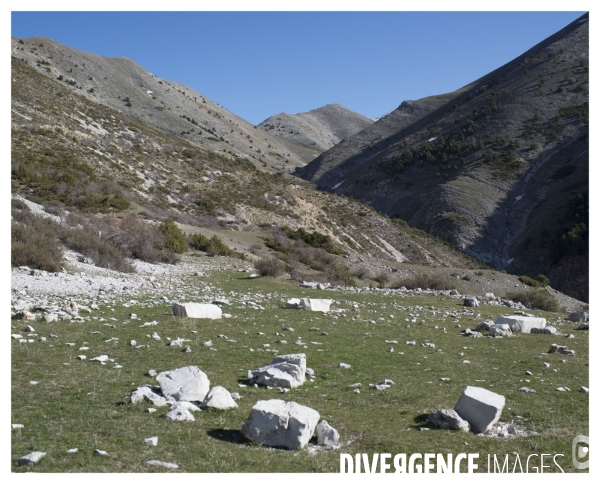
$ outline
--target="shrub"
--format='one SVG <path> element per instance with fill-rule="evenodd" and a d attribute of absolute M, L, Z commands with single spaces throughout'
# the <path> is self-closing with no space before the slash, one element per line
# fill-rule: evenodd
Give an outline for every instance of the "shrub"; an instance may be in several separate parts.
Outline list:
<path fill-rule="evenodd" d="M 196 250 L 202 251 L 206 251 L 210 245 L 210 240 L 205 236 L 201 234 L 194 234 L 190 236 L 191 246 Z"/>
<path fill-rule="evenodd" d="M 382 288 L 386 287 L 386 285 L 390 282 L 391 278 L 389 273 L 385 272 L 382 272 L 373 277 L 373 280 L 379 283 L 379 287 Z"/>
<path fill-rule="evenodd" d="M 529 286 L 534 287 L 540 287 L 540 282 L 527 276 L 519 276 L 518 279 L 523 283 Z"/>
<path fill-rule="evenodd" d="M 504 297 L 515 302 L 519 302 L 532 309 L 536 309 L 554 312 L 558 312 L 560 308 L 557 299 L 546 289 L 535 289 L 521 289 L 509 291 Z"/>
<path fill-rule="evenodd" d="M 449 290 L 454 289 L 453 283 L 441 274 L 432 274 L 421 273 L 402 277 L 395 280 L 390 287 L 397 288 L 404 286 L 408 289 L 415 289 L 419 288 L 423 289 L 442 290 Z"/>
<path fill-rule="evenodd" d="M 536 279 L 539 283 L 540 283 L 541 287 L 545 287 L 549 285 L 550 281 L 548 277 L 544 275 L 538 275 Z"/>
<path fill-rule="evenodd" d="M 362 280 L 366 278 L 369 278 L 371 273 L 369 269 L 365 266 L 359 266 L 355 271 L 353 275 L 361 280 Z"/>
<path fill-rule="evenodd" d="M 172 219 L 170 218 L 164 220 L 159 227 L 159 231 L 165 236 L 165 247 L 169 250 L 177 254 L 183 254 L 187 249 L 187 241 L 185 236 Z"/>
<path fill-rule="evenodd" d="M 210 240 L 209 246 L 207 250 L 207 254 L 211 256 L 219 255 L 223 256 L 227 256 L 231 255 L 232 251 L 217 235 L 213 235 L 213 236 Z"/>
<path fill-rule="evenodd" d="M 25 265 L 35 269 L 57 272 L 61 270 L 59 263 L 62 259 L 63 253 L 57 239 L 58 226 L 50 221 L 34 215 L 29 215 L 27 224 L 11 222 L 11 266 L 20 266 Z"/>
<path fill-rule="evenodd" d="M 162 262 L 174 264 L 180 260 L 172 251 L 167 250 L 165 241 L 166 237 L 157 228 L 138 219 L 132 215 L 129 215 L 118 222 L 112 217 L 107 217 L 102 220 L 95 218 L 89 219 L 95 222 L 95 227 L 100 229 L 104 235 L 103 237 L 122 249 L 128 256 L 149 262 Z"/>
<path fill-rule="evenodd" d="M 122 272 L 135 272 L 133 265 L 127 260 L 126 255 L 121 248 L 116 246 L 94 234 L 82 228 L 65 228 L 61 230 L 60 239 L 67 247 L 93 259 L 96 266 L 110 269 Z"/>
<path fill-rule="evenodd" d="M 328 282 L 335 284 L 349 286 L 356 286 L 356 282 L 353 278 L 350 270 L 347 265 L 340 261 L 338 261 L 326 267 L 325 272 L 324 270 Z"/>
<path fill-rule="evenodd" d="M 277 277 L 283 274 L 285 270 L 285 263 L 274 257 L 260 258 L 255 264 L 255 268 L 261 276 Z"/>

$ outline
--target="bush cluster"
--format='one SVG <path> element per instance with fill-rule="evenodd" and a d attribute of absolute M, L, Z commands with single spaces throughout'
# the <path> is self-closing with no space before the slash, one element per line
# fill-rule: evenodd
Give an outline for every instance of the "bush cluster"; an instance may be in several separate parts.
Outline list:
<path fill-rule="evenodd" d="M 277 277 L 281 275 L 285 272 L 285 263 L 278 259 L 274 257 L 270 257 L 266 258 L 262 258 L 255 262 L 255 267 L 260 276 L 264 276 Z"/>
<path fill-rule="evenodd" d="M 217 255 L 226 256 L 232 255 L 233 251 L 216 235 L 213 235 L 210 239 L 202 234 L 195 234 L 190 237 L 190 245 L 197 250 L 207 252 L 208 255 L 213 256 Z"/>
<path fill-rule="evenodd" d="M 559 304 L 556 298 L 546 289 L 527 288 L 525 289 L 516 289 L 508 292 L 504 297 L 515 302 L 519 302 L 531 309 L 535 309 L 556 312 L 560 310 Z"/>
<path fill-rule="evenodd" d="M 410 275 L 397 277 L 390 285 L 390 287 L 395 288 L 405 287 L 407 289 L 415 289 L 419 288 L 423 289 L 440 290 L 450 290 L 455 288 L 452 281 L 440 274 L 432 274 L 421 273 Z"/>

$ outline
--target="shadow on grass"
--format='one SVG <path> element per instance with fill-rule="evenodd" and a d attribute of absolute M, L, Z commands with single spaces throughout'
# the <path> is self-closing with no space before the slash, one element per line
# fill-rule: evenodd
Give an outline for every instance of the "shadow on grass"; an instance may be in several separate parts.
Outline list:
<path fill-rule="evenodd" d="M 412 428 L 417 428 L 427 426 L 429 422 L 428 419 L 429 414 L 425 413 L 424 414 L 420 414 L 416 416 L 413 420 L 415 424 Z"/>
<path fill-rule="evenodd" d="M 227 442 L 239 444 L 249 443 L 250 441 L 245 438 L 242 434 L 240 430 L 222 429 L 215 429 L 207 431 L 208 436 L 222 441 Z"/>

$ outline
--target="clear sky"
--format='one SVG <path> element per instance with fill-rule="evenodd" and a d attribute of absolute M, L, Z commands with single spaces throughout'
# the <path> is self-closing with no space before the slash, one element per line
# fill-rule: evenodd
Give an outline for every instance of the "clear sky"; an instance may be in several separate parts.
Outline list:
<path fill-rule="evenodd" d="M 108 57 L 128 57 L 158 77 L 184 83 L 253 124 L 257 124 L 273 114 L 281 112 L 294 113 L 303 112 L 331 103 L 339 103 L 370 118 L 376 118 L 393 110 L 403 101 L 456 90 L 508 62 L 565 26 L 585 12 L 575 12 L 13 12 L 11 30 L 16 37 L 46 36 L 68 46 Z"/>

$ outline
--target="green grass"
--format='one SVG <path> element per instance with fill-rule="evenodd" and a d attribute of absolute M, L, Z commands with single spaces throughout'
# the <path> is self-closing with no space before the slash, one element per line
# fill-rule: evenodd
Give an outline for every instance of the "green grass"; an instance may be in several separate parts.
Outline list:
<path fill-rule="evenodd" d="M 567 472 L 571 471 L 571 441 L 576 434 L 589 435 L 589 396 L 578 392 L 579 385 L 589 386 L 588 332 L 574 331 L 568 323 L 561 324 L 562 332 L 575 332 L 575 339 L 566 340 L 557 336 L 520 334 L 509 339 L 463 338 L 455 326 L 472 327 L 481 320 L 512 312 L 506 308 L 484 306 L 478 309 L 482 317 L 463 313 L 462 300 L 428 294 L 391 297 L 376 293 L 363 294 L 319 291 L 299 288 L 293 282 L 270 279 L 246 279 L 246 274 L 225 271 L 204 277 L 188 277 L 177 287 L 188 295 L 186 300 L 200 300 L 189 295 L 211 283 L 234 302 L 224 310 L 234 317 L 217 321 L 174 318 L 165 302 L 148 307 L 147 298 L 128 308 L 116 303 L 110 308 L 99 299 L 100 310 L 91 313 L 108 321 L 34 323 L 38 336 L 33 344 L 21 344 L 12 339 L 12 396 L 11 423 L 23 423 L 24 429 L 12 431 L 11 463 L 13 472 L 166 472 L 164 468 L 145 465 L 146 460 L 156 459 L 180 464 L 179 472 L 339 472 L 339 453 L 480 453 L 479 471 L 486 471 L 488 453 L 500 455 L 519 453 L 523 461 L 532 453 L 564 453 L 558 461 Z M 244 441 L 238 432 L 257 400 L 279 398 L 312 407 L 341 434 L 342 449 L 310 455 L 306 448 L 298 451 L 273 450 Z M 197 412 L 195 422 L 166 421 L 167 406 L 150 415 L 144 410 L 152 405 L 125 403 L 125 396 L 142 384 L 156 382 L 145 374 L 152 367 L 159 372 L 197 364 L 214 384 L 242 394 L 237 410 Z M 436 429 L 418 433 L 419 417 L 438 407 L 452 408 L 467 385 L 482 386 L 507 397 L 502 422 L 514 420 L 538 435 L 514 439 L 496 439 Z M 246 383 L 246 371 L 270 362 L 274 354 L 256 349 L 265 342 L 281 354 L 306 352 L 308 366 L 315 370 L 316 380 L 284 394 L 263 388 L 237 387 Z M 331 297 L 335 307 L 350 309 L 344 316 L 283 309 L 281 300 L 290 297 Z M 47 456 L 31 468 L 16 466 L 17 459 L 32 451 L 47 451 Z M 575 358 L 554 354 L 543 355 L 555 341 L 576 350 Z M 230 292 L 249 295 L 266 309 L 260 311 L 239 304 Z M 165 345 L 166 337 L 190 339 L 191 354 Z M 88 360 L 103 353 L 124 367 L 120 370 Z M 380 393 L 367 385 L 391 378 L 396 384 Z M 158 447 L 145 447 L 141 440 L 157 435 Z M 150 347 L 137 349 L 128 346 L 131 338 Z M 159 343 L 145 336 L 157 331 L 164 340 Z M 289 326 L 296 330 L 282 337 L 273 335 Z M 523 385 L 536 389 L 536 394 L 517 392 Z M 22 330 L 26 324 L 13 320 L 13 332 Z M 140 323 L 156 320 L 159 326 L 140 328 Z M 556 314 L 532 311 L 554 322 Z M 362 382 L 358 396 L 347 385 Z M 211 339 L 217 351 L 211 351 L 201 343 Z M 291 344 L 301 336 L 309 348 Z M 436 349 L 420 347 L 427 340 L 436 344 Z M 110 456 L 93 455 L 94 449 L 106 450 Z M 37 340 L 52 333 L 58 336 L 42 343 Z M 393 354 L 385 340 L 397 340 Z M 569 386 L 573 392 L 556 392 L 558 386 Z M 454 311 L 461 317 L 443 316 L 443 310 Z M 351 370 L 339 369 L 339 362 L 352 364 Z M 411 323 L 409 313 L 426 324 Z M 74 446 L 80 449 L 75 455 L 65 452 Z M 238 343 L 228 342 L 217 335 L 224 334 Z M 417 340 L 417 347 L 404 344 L 407 340 Z M 351 310 L 351 302 L 359 303 L 359 311 Z M 552 365 L 548 370 L 541 367 L 544 360 Z M 79 352 L 85 341 L 90 351 Z M 134 311 L 141 319 L 128 320 Z M 87 360 L 75 359 L 84 352 Z M 104 342 L 114 336 L 119 342 Z M 286 338 L 288 345 L 275 343 Z"/>

